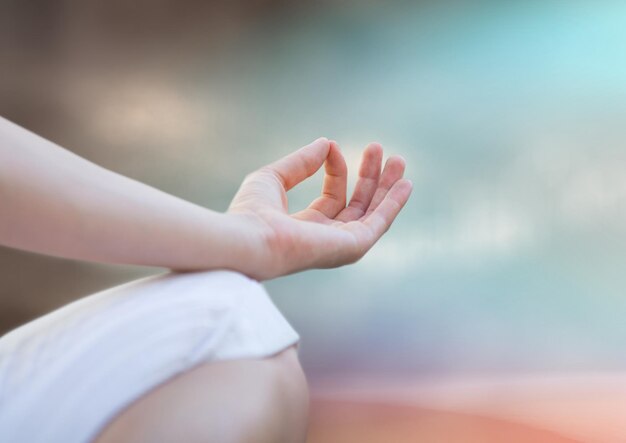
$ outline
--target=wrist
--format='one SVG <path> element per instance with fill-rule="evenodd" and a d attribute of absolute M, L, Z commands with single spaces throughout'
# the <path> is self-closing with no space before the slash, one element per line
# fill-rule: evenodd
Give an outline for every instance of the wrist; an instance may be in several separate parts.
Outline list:
<path fill-rule="evenodd" d="M 219 214 L 219 223 L 222 228 L 221 245 L 213 249 L 214 253 L 218 255 L 219 263 L 217 267 L 236 271 L 258 280 L 266 279 L 271 273 L 271 262 L 266 240 L 267 236 L 266 229 L 255 214 L 249 213 L 227 212 Z"/>

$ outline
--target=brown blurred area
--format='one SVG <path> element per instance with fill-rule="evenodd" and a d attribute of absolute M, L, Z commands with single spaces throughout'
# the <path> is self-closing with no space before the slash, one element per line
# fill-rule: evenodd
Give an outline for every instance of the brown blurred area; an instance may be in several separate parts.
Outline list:
<path fill-rule="evenodd" d="M 223 75 L 221 68 L 229 62 L 230 52 L 259 22 L 294 10 L 294 2 L 271 0 L 225 1 L 218 2 L 161 0 L 157 1 L 26 1 L 17 0 L 0 2 L 0 115 L 21 125 L 101 165 L 202 204 L 222 207 L 232 186 L 222 190 L 210 185 L 212 179 L 189 170 L 186 158 L 212 141 L 206 137 L 220 136 L 219 132 L 207 135 L 217 123 L 214 116 L 198 117 L 206 107 L 198 98 L 198 108 L 189 110 L 189 102 L 195 100 L 199 84 L 209 84 L 213 76 Z M 101 265 L 47 257 L 0 247 L 0 334 L 82 296 L 106 287 L 162 270 L 128 266 Z M 217 157 L 228 144 L 213 144 L 209 155 Z"/>

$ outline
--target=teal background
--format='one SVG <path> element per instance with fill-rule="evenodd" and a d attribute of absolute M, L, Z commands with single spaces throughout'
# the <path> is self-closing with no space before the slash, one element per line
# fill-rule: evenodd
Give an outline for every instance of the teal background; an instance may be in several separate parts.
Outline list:
<path fill-rule="evenodd" d="M 415 188 L 411 200 L 391 230 L 361 262 L 347 268 L 302 273 L 266 283 L 273 298 L 302 337 L 301 359 L 310 378 L 344 374 L 433 375 L 624 370 L 626 222 L 626 5 L 619 2 L 312 2 L 117 2 L 3 2 L 0 6 L 0 114 L 102 165 L 213 209 L 224 210 L 245 174 L 322 135 L 338 140 L 354 174 L 361 149 L 371 140 L 381 141 L 387 152 L 405 156 Z M 2 328 L 6 330 L 90 292 L 160 270 L 80 263 L 2 249 L 0 253 Z M 292 209 L 304 207 L 322 185 L 319 175 L 290 194 Z"/>

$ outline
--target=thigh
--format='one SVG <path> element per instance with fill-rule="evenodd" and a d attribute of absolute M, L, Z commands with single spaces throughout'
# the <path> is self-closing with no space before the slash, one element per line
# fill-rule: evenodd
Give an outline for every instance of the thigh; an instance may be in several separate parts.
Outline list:
<path fill-rule="evenodd" d="M 262 359 L 236 360 L 202 364 L 168 381 L 140 398 L 111 421 L 97 438 L 94 443 L 150 442 L 155 443 L 179 442 L 198 443 L 210 442 L 229 443 L 301 443 L 305 440 L 308 409 L 308 392 L 305 378 L 298 361 L 296 348 L 292 346 L 274 356 Z"/>

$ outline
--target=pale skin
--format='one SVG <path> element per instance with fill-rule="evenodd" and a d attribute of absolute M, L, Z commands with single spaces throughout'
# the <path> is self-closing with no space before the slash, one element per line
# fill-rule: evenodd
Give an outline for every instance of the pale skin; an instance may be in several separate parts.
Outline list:
<path fill-rule="evenodd" d="M 320 138 L 288 155 L 253 172 L 246 177 L 227 211 L 221 213 L 202 207 L 96 165 L 0 117 L 0 245 L 77 260 L 162 267 L 177 271 L 229 269 L 261 281 L 308 269 L 336 267 L 358 261 L 388 229 L 410 196 L 413 184 L 404 178 L 405 162 L 400 156 L 390 156 L 382 168 L 383 150 L 379 143 L 371 143 L 365 148 L 354 193 L 348 201 L 346 193 L 348 168 L 336 141 Z M 119 415 L 98 437 L 98 443 L 141 441 L 159 442 L 176 441 L 183 431 L 187 442 L 219 441 L 224 443 L 303 442 L 306 433 L 307 389 L 295 349 L 291 348 L 267 359 L 207 363 L 177 377 L 144 396 Z M 304 210 L 289 214 L 287 192 L 323 167 L 325 171 L 322 193 Z M 224 427 L 219 418 L 230 412 L 240 418 L 238 426 Z M 216 402 L 215 398 L 229 398 L 228 402 Z"/>
<path fill-rule="evenodd" d="M 337 142 L 321 138 L 287 156 L 248 175 L 225 214 L 204 208 L 98 166 L 4 119 L 0 119 L 0 198 L 2 213 L 0 220 L 0 245 L 80 260 L 165 267 L 175 270 L 232 269 L 259 280 L 264 280 L 306 269 L 334 267 L 353 262 L 362 257 L 386 231 L 408 199 L 412 188 L 411 182 L 403 178 L 405 161 L 399 156 L 390 156 L 381 174 L 382 147 L 374 142 L 366 147 L 353 196 L 346 207 L 347 168 Z M 323 164 L 326 174 L 321 195 L 304 210 L 294 214 L 288 214 L 286 192 L 316 172 Z"/>

